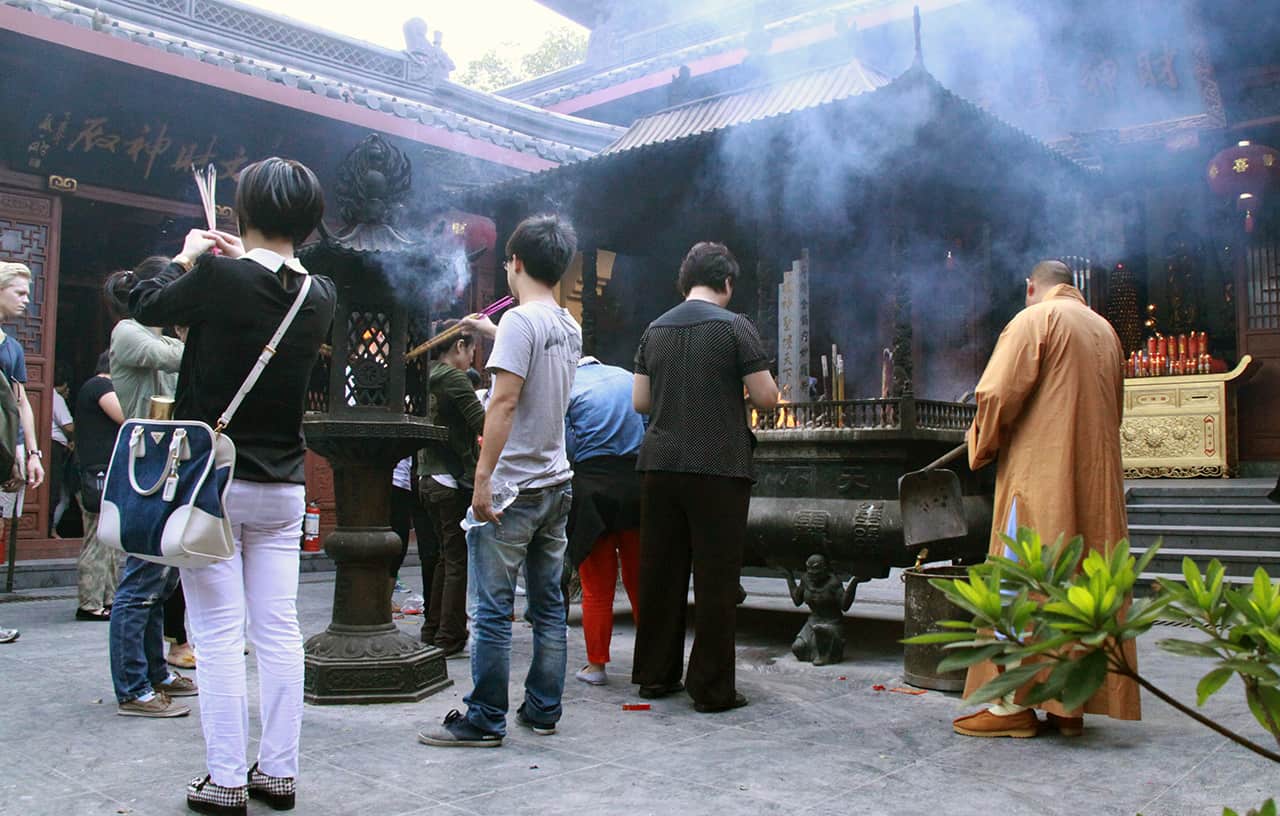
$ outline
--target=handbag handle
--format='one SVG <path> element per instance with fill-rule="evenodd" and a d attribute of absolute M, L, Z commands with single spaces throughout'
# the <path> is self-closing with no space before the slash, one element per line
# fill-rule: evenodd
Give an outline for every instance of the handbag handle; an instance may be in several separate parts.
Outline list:
<path fill-rule="evenodd" d="M 144 496 L 151 496 L 158 492 L 171 480 L 176 484 L 178 463 L 185 458 L 190 457 L 185 428 L 175 428 L 169 446 L 166 465 L 163 469 L 159 478 L 151 488 L 145 489 L 139 485 L 136 472 L 136 462 L 145 455 L 144 427 L 140 425 L 133 428 L 129 446 L 130 453 L 128 470 L 130 485 L 137 494 Z M 169 500 L 168 491 L 166 491 L 166 500 Z"/>
<path fill-rule="evenodd" d="M 229 425 L 233 417 L 245 398 L 255 385 L 268 364 L 276 353 L 279 343 L 298 314 L 309 292 L 312 282 L 311 276 L 303 270 L 303 281 L 298 294 L 275 332 L 263 349 L 253 367 L 226 409 L 220 417 L 214 430 L 216 434 L 221 434 Z"/>

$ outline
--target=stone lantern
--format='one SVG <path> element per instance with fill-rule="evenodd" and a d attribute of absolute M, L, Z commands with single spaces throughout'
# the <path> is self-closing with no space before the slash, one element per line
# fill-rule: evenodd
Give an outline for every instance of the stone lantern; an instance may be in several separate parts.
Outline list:
<path fill-rule="evenodd" d="M 411 177 L 408 157 L 375 134 L 350 151 L 339 169 L 336 199 L 345 226 L 336 233 L 321 228 L 322 241 L 304 251 L 301 259 L 311 272 L 333 278 L 339 293 L 330 346 L 314 372 L 302 429 L 309 449 L 326 458 L 333 469 L 338 528 L 325 539 L 325 551 L 337 566 L 331 625 L 306 641 L 305 700 L 317 704 L 416 701 L 450 685 L 442 651 L 400 631 L 392 619 L 390 567 L 399 556 L 402 542 L 389 527 L 392 470 L 399 460 L 446 438 L 444 429 L 427 422 L 429 360 L 406 361 L 406 352 L 427 337 L 427 283 L 443 272 L 441 246 L 433 239 L 413 240 L 392 224 L 409 191 Z"/>

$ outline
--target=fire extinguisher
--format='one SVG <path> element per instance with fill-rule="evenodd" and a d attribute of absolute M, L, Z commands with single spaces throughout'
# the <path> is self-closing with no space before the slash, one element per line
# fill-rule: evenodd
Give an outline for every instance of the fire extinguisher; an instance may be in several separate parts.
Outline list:
<path fill-rule="evenodd" d="M 320 523 L 320 509 L 318 504 L 314 499 L 307 503 L 304 517 L 302 550 L 306 552 L 321 552 Z"/>

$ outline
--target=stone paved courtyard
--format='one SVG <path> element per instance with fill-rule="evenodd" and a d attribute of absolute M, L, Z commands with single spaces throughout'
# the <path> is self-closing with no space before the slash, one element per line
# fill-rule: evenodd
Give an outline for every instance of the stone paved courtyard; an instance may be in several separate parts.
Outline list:
<path fill-rule="evenodd" d="M 298 814 L 666 814 L 1156 814 L 1218 816 L 1224 804 L 1243 811 L 1280 792 L 1280 769 L 1215 735 L 1148 696 L 1143 723 L 1095 722 L 1081 739 L 975 740 L 952 735 L 948 722 L 962 709 L 956 696 L 934 692 L 916 696 L 872 689 L 901 684 L 901 584 L 894 578 L 866 586 L 848 619 L 849 647 L 844 665 L 817 668 L 795 662 L 788 648 L 804 614 L 792 609 L 780 580 L 746 579 L 751 595 L 739 621 L 738 684 L 752 704 L 718 716 L 696 714 L 686 697 L 656 701 L 650 711 L 624 711 L 623 703 L 639 702 L 628 680 L 633 632 L 625 603 L 619 603 L 610 686 L 595 688 L 568 679 L 564 718 L 555 737 L 538 737 L 513 725 L 503 748 L 483 751 L 434 749 L 416 743 L 416 729 L 458 707 L 470 683 L 466 661 L 449 661 L 454 686 L 416 705 L 306 708 Z M 182 787 L 204 770 L 198 717 L 155 722 L 115 716 L 108 675 L 105 625 L 73 621 L 73 593 L 45 590 L 0 598 L 0 625 L 20 627 L 22 640 L 0 647 L 0 682 L 5 702 L 0 724 L 0 813 L 18 816 L 145 815 L 186 813 Z M 1200 666 L 1159 653 L 1153 640 L 1183 631 L 1159 626 L 1140 648 L 1144 669 L 1157 683 L 1191 701 Z M 328 622 L 332 575 L 306 575 L 299 602 L 305 634 L 319 632 Z M 1264 739 L 1233 684 L 1212 701 L 1206 710 L 1258 739 Z M 515 624 L 512 697 L 516 702 L 531 643 L 530 628 Z M 577 607 L 570 633 L 570 674 L 585 660 Z M 250 812 L 270 813 L 263 804 L 251 803 Z M 420 584 L 416 571 L 405 574 L 411 586 Z M 404 621 L 415 633 L 420 617 Z"/>

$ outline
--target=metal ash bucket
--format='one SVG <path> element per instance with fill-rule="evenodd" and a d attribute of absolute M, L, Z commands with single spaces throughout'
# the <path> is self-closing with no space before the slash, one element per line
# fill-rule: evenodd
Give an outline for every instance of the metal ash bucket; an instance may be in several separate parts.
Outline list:
<path fill-rule="evenodd" d="M 950 602 L 946 595 L 929 583 L 929 579 L 954 579 L 967 577 L 966 568 L 953 566 L 926 567 L 904 570 L 904 638 L 940 631 L 937 622 L 943 620 L 965 620 L 973 616 Z M 963 691 L 967 672 L 963 669 L 942 673 L 937 672 L 938 663 L 947 655 L 941 644 L 905 645 L 904 650 L 904 680 L 913 686 L 942 691 Z"/>

